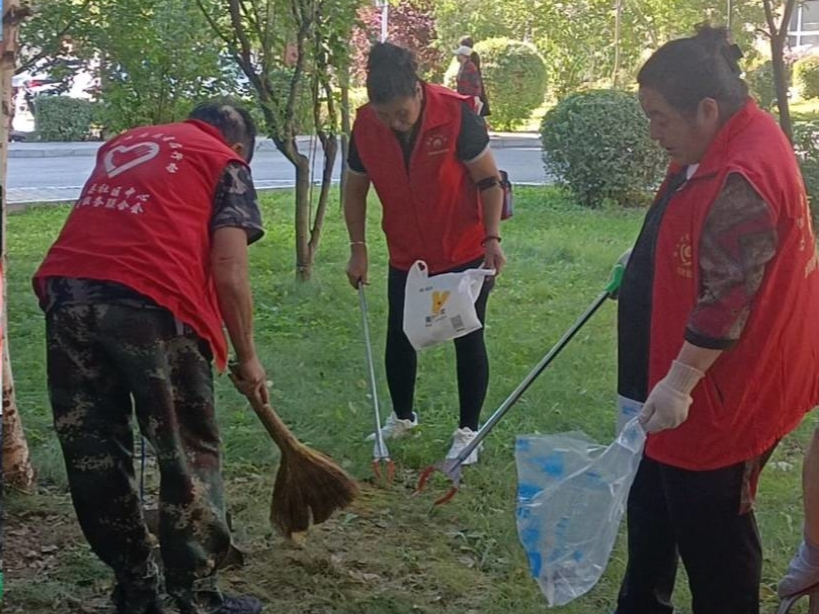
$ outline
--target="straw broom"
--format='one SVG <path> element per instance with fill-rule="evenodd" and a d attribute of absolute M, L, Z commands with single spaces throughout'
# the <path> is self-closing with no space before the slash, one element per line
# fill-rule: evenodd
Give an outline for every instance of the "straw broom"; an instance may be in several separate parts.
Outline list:
<path fill-rule="evenodd" d="M 291 538 L 296 534 L 306 532 L 311 524 L 319 524 L 330 518 L 335 511 L 347 507 L 355 498 L 360 490 L 356 481 L 328 457 L 307 447 L 296 438 L 270 405 L 266 405 L 254 395 L 249 395 L 248 399 L 253 409 L 280 450 L 281 456 L 273 491 L 270 512 L 270 521 L 284 536 Z"/>

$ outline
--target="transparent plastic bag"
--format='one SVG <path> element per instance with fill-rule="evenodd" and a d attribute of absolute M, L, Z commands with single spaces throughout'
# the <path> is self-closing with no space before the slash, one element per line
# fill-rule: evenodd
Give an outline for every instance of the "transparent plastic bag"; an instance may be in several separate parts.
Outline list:
<path fill-rule="evenodd" d="M 538 583 L 550 606 L 564 605 L 589 591 L 603 574 L 616 539 L 630 489 L 641 459 L 646 436 L 637 419 L 632 419 L 611 445 L 605 446 L 592 442 L 582 434 L 570 433 L 540 436 L 518 436 L 515 453 L 518 473 L 517 518 L 518 535 L 528 557 L 531 573 Z"/>

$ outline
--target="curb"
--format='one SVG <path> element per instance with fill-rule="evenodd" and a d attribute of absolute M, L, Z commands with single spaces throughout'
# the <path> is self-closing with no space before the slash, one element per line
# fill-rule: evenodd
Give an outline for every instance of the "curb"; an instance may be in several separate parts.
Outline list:
<path fill-rule="evenodd" d="M 77 197 L 71 198 L 57 197 L 55 198 L 38 198 L 12 201 L 8 202 L 6 206 L 9 213 L 17 213 L 32 208 L 50 206 L 69 205 L 73 205 Z M 257 192 L 261 193 L 271 191 L 292 189 L 296 186 L 292 184 L 282 184 L 278 185 L 257 186 Z M 516 186 L 538 187 L 552 185 L 552 181 L 548 179 L 546 181 L 540 182 L 515 182 Z M 338 182 L 334 181 L 335 186 Z"/>
<path fill-rule="evenodd" d="M 50 158 L 73 157 L 95 157 L 102 142 L 72 147 L 70 145 L 54 144 L 22 143 L 9 143 L 8 158 Z M 493 148 L 501 148 L 505 149 L 512 148 L 541 149 L 539 135 L 532 133 L 524 133 L 527 135 L 490 135 L 490 143 Z M 277 150 L 275 145 L 269 138 L 258 142 L 256 150 Z M 307 137 L 297 137 L 298 146 L 309 146 L 311 139 Z"/>

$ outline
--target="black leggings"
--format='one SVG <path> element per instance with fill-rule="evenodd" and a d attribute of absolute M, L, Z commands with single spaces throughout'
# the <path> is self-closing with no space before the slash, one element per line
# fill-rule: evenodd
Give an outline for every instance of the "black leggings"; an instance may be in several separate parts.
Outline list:
<path fill-rule="evenodd" d="M 400 419 L 412 419 L 415 383 L 417 370 L 417 359 L 416 352 L 403 331 L 403 318 L 407 272 L 390 267 L 388 278 L 388 296 L 389 312 L 385 363 L 388 385 L 395 413 Z M 481 411 L 488 387 L 489 367 L 483 328 L 455 340 L 460 408 L 460 427 L 477 430 Z M 488 295 L 495 281 L 488 277 L 475 304 L 478 318 L 484 325 Z M 483 261 L 475 261 L 452 270 L 457 271 L 480 267 Z"/>

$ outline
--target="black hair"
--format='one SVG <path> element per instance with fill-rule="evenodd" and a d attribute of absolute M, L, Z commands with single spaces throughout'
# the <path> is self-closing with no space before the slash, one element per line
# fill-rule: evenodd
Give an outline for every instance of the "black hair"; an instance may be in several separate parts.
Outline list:
<path fill-rule="evenodd" d="M 366 86 L 370 102 L 377 104 L 384 104 L 400 98 L 405 98 L 415 95 L 417 85 L 420 80 L 417 74 L 417 63 L 413 54 L 410 50 L 388 43 L 376 43 L 371 49 L 368 57 Z"/>
<path fill-rule="evenodd" d="M 459 42 L 459 46 L 465 46 L 474 49 L 474 42 L 473 38 L 469 36 L 466 36 L 461 38 Z M 470 55 L 470 59 L 476 67 L 480 74 L 480 57 L 478 53 L 473 50 L 472 54 Z"/>
<path fill-rule="evenodd" d="M 702 24 L 696 27 L 696 36 L 669 41 L 651 56 L 638 73 L 637 82 L 642 87 L 649 87 L 659 92 L 673 108 L 685 115 L 690 116 L 696 113 L 701 100 L 708 98 L 716 100 L 724 117 L 729 117 L 742 108 L 748 97 L 748 86 L 742 79 L 738 60 L 743 56 L 738 47 L 730 42 L 726 28 Z"/>
<path fill-rule="evenodd" d="M 188 119 L 200 120 L 217 128 L 230 145 L 240 143 L 244 146 L 246 158 L 249 163 L 252 159 L 255 149 L 255 143 L 257 131 L 255 123 L 247 109 L 229 100 L 216 100 L 201 103 L 189 114 Z"/>

